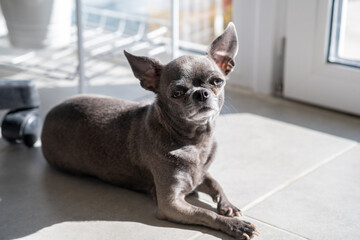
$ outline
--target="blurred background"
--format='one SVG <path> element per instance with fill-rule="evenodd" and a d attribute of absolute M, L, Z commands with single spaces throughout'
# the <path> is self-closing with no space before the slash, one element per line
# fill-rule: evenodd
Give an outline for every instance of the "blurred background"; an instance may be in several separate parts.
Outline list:
<path fill-rule="evenodd" d="M 36 3 L 31 9 L 31 1 L 9 1 L 3 0 L 1 7 L 15 11 L 11 14 L 6 14 L 9 10 L 3 10 L 8 21 L 1 17 L 0 23 L 1 47 L 0 77 L 10 77 L 18 73 L 35 74 L 32 78 L 41 86 L 48 87 L 61 84 L 70 85 L 75 82 L 77 62 L 77 45 L 75 4 L 72 0 L 60 1 L 33 1 Z M 135 54 L 141 54 L 160 58 L 166 62 L 171 60 L 171 1 L 157 0 L 152 2 L 139 0 L 131 1 L 102 1 L 84 0 L 82 4 L 83 36 L 84 40 L 83 47 L 85 51 L 84 62 L 87 71 L 86 75 L 87 83 L 91 85 L 93 79 L 100 75 L 104 76 L 115 69 L 121 76 L 121 69 L 116 69 L 124 61 L 123 54 L 123 49 L 127 49 Z M 217 35 L 221 34 L 229 21 L 231 21 L 232 1 L 215 0 L 211 1 L 198 0 L 196 1 L 179 1 L 178 11 L 178 32 L 179 50 L 202 54 L 206 52 L 206 47 Z M 105 80 L 98 84 L 106 84 Z M 22 4 L 24 9 L 20 9 Z M 92 67 L 96 65 L 96 70 Z M 48 2 L 47 6 L 44 2 Z"/>
<path fill-rule="evenodd" d="M 171 1 L 158 0 L 150 2 L 142 0 L 128 1 L 99 1 L 89 0 L 79 1 L 80 7 L 76 7 L 76 1 L 70 0 L 61 1 L 57 0 L 19 0 L 13 1 L 1 0 L 0 29 L 0 79 L 9 80 L 31 80 L 39 91 L 41 104 L 40 113 L 42 119 L 49 109 L 61 101 L 77 93 L 96 93 L 135 100 L 141 100 L 152 97 L 152 94 L 141 89 L 129 68 L 123 54 L 124 48 L 135 55 L 145 55 L 158 58 L 165 63 L 177 56 L 184 54 L 205 54 L 208 44 L 221 33 L 232 18 L 232 0 L 217 0 L 175 1 L 175 7 Z M 81 20 L 81 24 L 77 25 L 78 16 Z M 1 117 L 7 112 L 0 110 Z"/>
<path fill-rule="evenodd" d="M 323 0 L 302 2 L 282 0 L 263 1 L 199 0 L 169 1 L 165 0 L 145 1 L 140 0 L 128 1 L 106 1 L 82 0 L 80 12 L 82 21 L 81 64 L 79 62 L 79 51 L 75 1 L 41 0 L 0 0 L 3 15 L 0 14 L 0 78 L 19 80 L 32 79 L 39 88 L 68 87 L 77 87 L 75 92 L 102 92 L 92 86 L 120 85 L 131 80 L 123 54 L 124 48 L 135 54 L 156 57 L 166 62 L 177 56 L 184 54 L 205 54 L 207 45 L 219 35 L 231 20 L 235 23 L 239 37 L 239 53 L 236 60 L 237 66 L 228 84 L 257 93 L 288 98 L 353 114 L 360 114 L 359 103 L 359 81 L 360 37 L 359 22 L 360 0 Z"/>

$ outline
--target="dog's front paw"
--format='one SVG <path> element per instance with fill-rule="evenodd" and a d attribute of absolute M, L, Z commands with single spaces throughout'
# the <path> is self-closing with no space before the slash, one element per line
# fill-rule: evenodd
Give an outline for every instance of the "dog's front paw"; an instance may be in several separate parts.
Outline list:
<path fill-rule="evenodd" d="M 238 216 L 238 217 L 242 216 L 242 213 L 240 209 L 239 209 L 228 201 L 228 200 L 221 199 L 221 198 L 219 195 L 215 200 L 217 203 L 217 209 L 218 213 L 222 215 L 231 217 Z"/>
<path fill-rule="evenodd" d="M 237 218 L 232 218 L 231 220 L 230 218 L 228 222 L 229 232 L 230 230 L 229 234 L 233 236 L 238 240 L 248 240 L 254 237 L 255 235 L 257 236 L 261 235 L 259 234 L 261 233 L 256 230 L 256 226 L 246 221 L 240 220 Z"/>

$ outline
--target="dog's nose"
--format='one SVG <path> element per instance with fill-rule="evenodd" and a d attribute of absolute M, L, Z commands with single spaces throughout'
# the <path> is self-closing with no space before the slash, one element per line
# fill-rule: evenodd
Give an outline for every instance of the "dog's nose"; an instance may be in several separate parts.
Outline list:
<path fill-rule="evenodd" d="M 193 98 L 196 100 L 201 101 L 205 101 L 209 98 L 211 93 L 210 92 L 209 90 L 205 89 L 201 89 L 196 91 L 193 93 Z"/>

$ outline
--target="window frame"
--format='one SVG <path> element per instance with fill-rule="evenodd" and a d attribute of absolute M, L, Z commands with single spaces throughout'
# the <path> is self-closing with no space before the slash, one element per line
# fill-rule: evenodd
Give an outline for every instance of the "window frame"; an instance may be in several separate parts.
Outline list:
<path fill-rule="evenodd" d="M 351 67 L 355 67 L 359 68 L 360 66 L 360 61 L 358 61 L 346 59 L 339 57 L 338 52 L 341 30 L 342 25 L 341 24 L 342 21 L 343 5 L 344 0 L 332 0 L 331 18 L 330 23 L 330 31 L 328 51 L 327 60 L 329 63 L 342 65 Z"/>

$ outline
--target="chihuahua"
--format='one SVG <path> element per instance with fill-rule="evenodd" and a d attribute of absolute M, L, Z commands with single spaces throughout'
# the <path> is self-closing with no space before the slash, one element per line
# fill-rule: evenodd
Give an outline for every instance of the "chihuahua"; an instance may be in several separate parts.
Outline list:
<path fill-rule="evenodd" d="M 180 223 L 201 225 L 222 231 L 238 239 L 249 239 L 259 234 L 254 225 L 240 219 L 241 211 L 229 201 L 219 183 L 208 173 L 208 169 L 214 158 L 217 146 L 214 134 L 215 121 L 224 103 L 224 88 L 227 76 L 234 69 L 234 61 L 238 48 L 237 36 L 235 27 L 231 22 L 223 33 L 211 43 L 205 56 L 182 56 L 165 65 L 156 59 L 133 55 L 124 51 L 126 57 L 136 78 L 138 78 L 142 87 L 156 93 L 156 100 L 149 105 L 96 95 L 82 95 L 74 97 L 53 108 L 46 116 L 41 137 L 43 153 L 49 164 L 58 169 L 73 173 L 95 176 L 105 181 L 138 191 L 148 192 L 154 197 L 157 207 L 157 217 Z M 217 212 L 195 206 L 185 200 L 186 196 L 197 191 L 203 192 L 210 195 L 217 204 Z"/>

